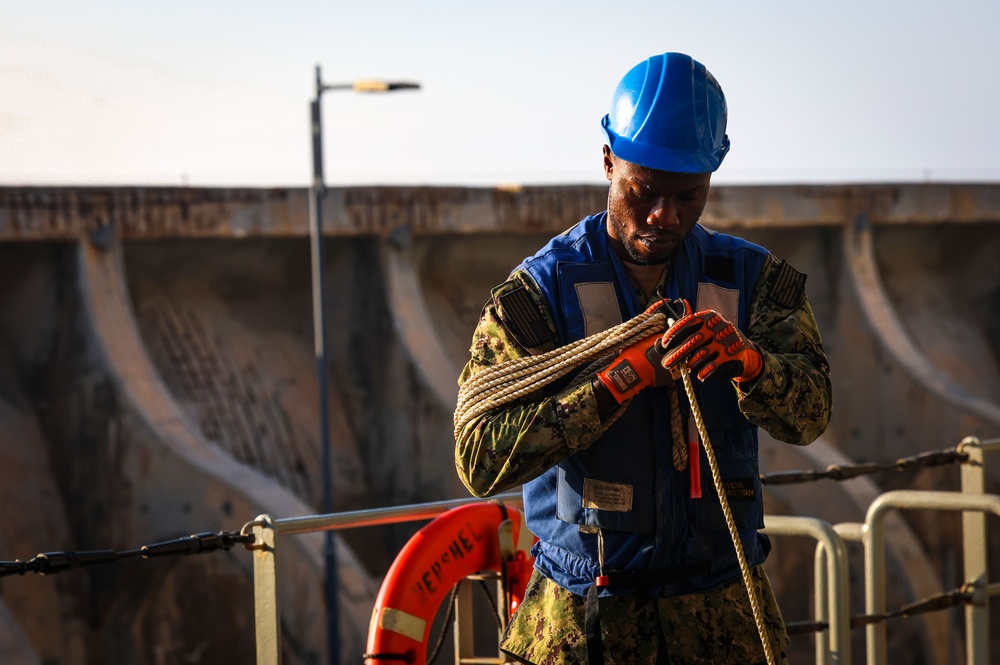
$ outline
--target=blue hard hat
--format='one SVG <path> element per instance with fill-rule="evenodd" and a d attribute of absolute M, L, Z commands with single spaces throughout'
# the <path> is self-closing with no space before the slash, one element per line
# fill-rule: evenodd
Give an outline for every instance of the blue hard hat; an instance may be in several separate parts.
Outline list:
<path fill-rule="evenodd" d="M 632 68 L 619 82 L 612 99 L 611 112 L 601 120 L 612 153 L 620 158 L 645 167 L 666 171 L 694 173 L 715 172 L 731 146 L 726 134 L 727 107 L 722 88 L 704 65 L 681 53 L 664 53 L 650 58 Z"/>

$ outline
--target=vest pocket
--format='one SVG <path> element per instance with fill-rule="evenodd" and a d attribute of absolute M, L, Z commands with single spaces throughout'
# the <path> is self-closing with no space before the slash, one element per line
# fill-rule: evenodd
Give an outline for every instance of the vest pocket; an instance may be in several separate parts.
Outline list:
<path fill-rule="evenodd" d="M 646 534 L 652 534 L 655 530 L 655 506 L 652 495 L 652 470 L 640 463 L 631 468 L 623 468 L 623 464 L 588 465 L 589 475 L 576 460 L 567 460 L 559 465 L 557 484 L 557 517 L 562 521 L 582 526 Z M 594 470 L 602 470 L 601 477 L 595 477 Z M 644 479 L 637 476 L 647 473 L 651 478 Z"/>

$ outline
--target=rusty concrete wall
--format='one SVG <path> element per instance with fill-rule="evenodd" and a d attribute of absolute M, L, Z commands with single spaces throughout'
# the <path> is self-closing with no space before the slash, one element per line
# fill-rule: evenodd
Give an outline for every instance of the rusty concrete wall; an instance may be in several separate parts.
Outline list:
<path fill-rule="evenodd" d="M 0 188 L 0 559 L 32 556 L 37 550 L 127 548 L 141 541 L 213 529 L 237 529 L 254 511 L 243 499 L 170 494 L 171 481 L 191 473 L 165 443 L 174 424 L 139 417 L 145 398 L 122 390 L 91 336 L 115 354 L 113 334 L 96 332 L 80 309 L 80 247 L 120 253 L 124 306 L 134 320 L 137 341 L 192 436 L 235 467 L 249 470 L 301 502 L 303 511 L 317 505 L 319 483 L 306 191 L 177 188 Z M 882 461 L 955 444 L 965 435 L 998 436 L 989 406 L 1000 397 L 1000 185 L 717 187 L 702 222 L 759 242 L 810 275 L 808 288 L 834 366 L 835 416 L 823 448 L 851 460 Z M 451 469 L 451 404 L 447 400 L 489 287 L 501 281 L 516 262 L 580 218 L 604 207 L 606 187 L 331 189 L 326 205 L 329 354 L 336 502 L 339 510 L 461 496 L 462 492 Z M 231 552 L 223 560 L 190 559 L 154 574 L 149 566 L 46 578 L 0 580 L 0 598 L 44 661 L 154 663 L 167 652 L 209 659 L 205 629 L 190 589 L 212 588 L 227 620 L 208 641 L 249 643 L 247 553 Z M 929 515 L 907 516 L 942 586 L 954 586 L 957 526 Z M 344 540 L 376 579 L 413 527 L 357 532 Z M 771 492 L 768 510 L 792 510 L 803 505 L 834 520 L 857 518 L 857 496 L 807 489 L 806 496 Z M 858 290 L 872 285 L 854 278 L 860 260 L 849 244 L 863 226 L 885 298 L 878 312 Z M 885 336 L 887 308 L 912 343 L 912 350 L 948 380 L 944 390 L 929 384 Z M 879 475 L 882 487 L 954 488 L 958 474 L 953 469 Z M 786 554 L 788 574 L 775 576 L 783 607 L 806 613 L 796 566 L 810 564 L 809 555 Z M 765 460 L 773 468 L 799 468 L 811 458 L 791 457 L 784 446 L 765 449 Z M 960 386 L 987 407 L 977 409 L 952 399 L 949 387 Z M 323 646 L 297 643 L 289 663 Z M 60 643 L 45 639 L 57 607 Z M 942 662 L 920 654 L 913 662 Z M 893 631 L 899 643 L 914 637 Z"/>
<path fill-rule="evenodd" d="M 308 234 L 308 191 L 299 189 L 104 188 L 0 187 L 0 241 L 54 241 L 92 236 L 99 241 L 111 235 L 123 239 L 304 236 Z M 536 186 L 495 188 L 400 187 L 329 188 L 324 205 L 324 228 L 327 235 L 387 236 L 402 229 L 413 235 L 556 232 L 605 206 L 606 186 Z M 1000 209 L 1000 187 L 984 184 L 910 184 L 906 185 L 825 186 L 811 185 L 716 187 L 703 221 L 717 228 L 812 226 L 838 226 L 860 213 L 867 214 L 875 225 L 997 222 Z"/>

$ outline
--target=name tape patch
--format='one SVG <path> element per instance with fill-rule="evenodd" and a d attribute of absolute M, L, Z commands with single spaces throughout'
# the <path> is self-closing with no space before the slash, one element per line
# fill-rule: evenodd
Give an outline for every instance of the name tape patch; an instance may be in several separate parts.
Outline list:
<path fill-rule="evenodd" d="M 627 512 L 632 510 L 633 494 L 633 486 L 625 484 L 601 481 L 593 479 L 584 479 L 582 502 L 584 508 L 621 512 Z"/>
<path fill-rule="evenodd" d="M 728 501 L 753 500 L 756 498 L 756 491 L 753 478 L 742 478 L 723 480 L 722 484 Z"/>

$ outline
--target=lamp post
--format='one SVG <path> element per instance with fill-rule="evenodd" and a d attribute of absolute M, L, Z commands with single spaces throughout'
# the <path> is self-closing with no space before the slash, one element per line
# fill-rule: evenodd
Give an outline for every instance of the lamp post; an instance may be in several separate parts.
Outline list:
<path fill-rule="evenodd" d="M 325 337 L 326 326 L 323 254 L 323 225 L 322 202 L 326 192 L 323 171 L 321 97 L 324 92 L 334 90 L 352 90 L 356 92 L 377 93 L 419 89 L 419 84 L 410 82 L 394 82 L 374 80 L 361 80 L 349 83 L 326 84 L 322 82 L 320 66 L 315 67 L 315 98 L 310 102 L 313 176 L 310 191 L 310 229 L 314 334 L 320 421 L 320 435 L 323 491 L 322 498 L 322 511 L 327 514 L 333 513 L 333 502 L 328 397 L 328 374 L 326 360 Z M 339 665 L 339 614 L 337 600 L 337 583 L 336 556 L 333 532 L 328 530 L 325 534 L 325 595 L 327 619 L 327 640 L 330 665 Z"/>

